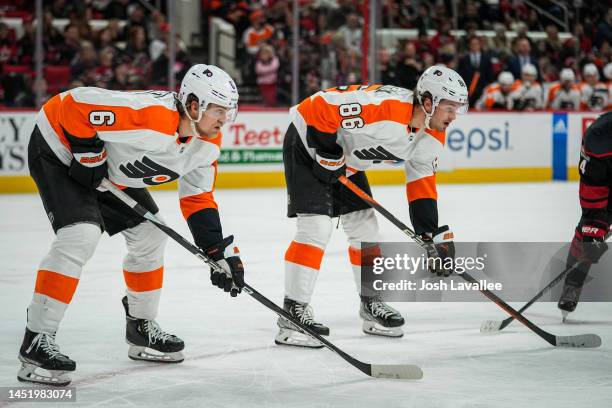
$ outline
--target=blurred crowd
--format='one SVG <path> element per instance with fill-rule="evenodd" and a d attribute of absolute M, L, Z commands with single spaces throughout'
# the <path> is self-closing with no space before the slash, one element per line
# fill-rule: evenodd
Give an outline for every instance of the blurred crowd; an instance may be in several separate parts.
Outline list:
<path fill-rule="evenodd" d="M 524 110 L 551 109 L 608 109 L 612 103 L 610 82 L 612 78 L 612 9 L 607 1 L 566 1 L 570 35 L 559 35 L 564 29 L 546 15 L 565 20 L 564 11 L 554 2 L 537 2 L 546 13 L 539 13 L 519 0 L 500 0 L 496 3 L 485 0 L 380 0 L 379 19 L 384 29 L 412 29 L 415 34 L 377 52 L 378 73 L 381 82 L 413 89 L 421 72 L 431 65 L 443 64 L 459 71 L 470 90 L 470 106 L 483 109 Z M 23 34 L 19 37 L 6 23 L 0 23 L 0 104 L 13 107 L 35 106 L 34 94 L 38 89 L 49 95 L 75 86 L 90 85 L 113 89 L 167 88 L 169 27 L 164 12 L 166 0 L 44 0 L 44 78 L 34 82 L 33 68 L 35 26 L 32 19 L 34 2 L 25 0 L 0 1 L 0 13 L 18 15 L 23 19 Z M 267 106 L 288 106 L 291 100 L 292 28 L 298 23 L 300 30 L 299 47 L 300 98 L 338 84 L 365 83 L 363 45 L 367 22 L 364 16 L 364 0 L 300 0 L 300 22 L 293 21 L 292 0 L 199 0 L 202 7 L 202 44 L 206 49 L 210 18 L 218 17 L 232 24 L 236 32 L 236 54 L 239 62 L 241 90 L 250 89 L 257 93 L 257 101 Z M 191 62 L 200 62 L 181 40 L 176 37 L 177 63 L 172 72 L 179 81 Z M 91 27 L 91 19 L 103 19 L 104 26 Z M 58 28 L 56 19 L 64 19 L 69 23 Z M 541 38 L 532 38 L 531 31 L 544 33 Z M 491 35 L 476 35 L 481 30 L 487 30 Z M 456 29 L 464 30 L 465 35 L 457 35 Z"/>
<path fill-rule="evenodd" d="M 46 97 L 63 90 L 79 86 L 95 86 L 111 89 L 165 89 L 168 81 L 168 67 L 167 48 L 169 37 L 169 26 L 165 16 L 160 10 L 147 6 L 146 2 L 123 0 L 103 0 L 83 1 L 53 0 L 44 2 L 43 36 L 44 52 L 44 79 L 34 80 L 34 56 L 36 28 L 33 19 L 33 1 L 28 2 L 8 15 L 15 15 L 22 18 L 23 35 L 19 38 L 6 23 L 0 21 L 0 65 L 2 74 L 0 84 L 0 104 L 11 107 L 24 107 L 35 106 L 35 92 L 41 88 Z M 191 64 L 188 49 L 179 38 L 175 38 L 177 61 L 175 74 L 179 79 Z M 90 23 L 93 18 L 108 22 L 103 26 L 95 29 Z M 64 18 L 68 23 L 61 28 L 52 22 Z"/>

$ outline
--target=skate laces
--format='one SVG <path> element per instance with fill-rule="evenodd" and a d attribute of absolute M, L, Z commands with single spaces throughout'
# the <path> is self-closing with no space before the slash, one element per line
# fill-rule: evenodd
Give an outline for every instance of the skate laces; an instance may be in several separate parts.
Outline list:
<path fill-rule="evenodd" d="M 155 344 L 159 340 L 164 343 L 173 336 L 163 331 L 158 324 L 158 323 L 152 320 L 145 320 L 144 327 L 147 332 L 149 339 L 149 344 Z"/>
<path fill-rule="evenodd" d="M 38 333 L 34 338 L 26 351 L 28 354 L 36 345 L 36 351 L 40 348 L 51 358 L 61 355 L 61 353 L 58 346 L 55 342 L 54 336 L 44 333 Z"/>
<path fill-rule="evenodd" d="M 315 323 L 312 308 L 311 306 L 297 302 L 294 305 L 294 309 L 296 313 L 299 317 L 302 323 L 309 325 Z"/>
<path fill-rule="evenodd" d="M 376 317 L 377 316 L 385 318 L 396 313 L 396 311 L 385 303 L 379 298 L 375 297 L 369 302 L 372 315 Z"/>

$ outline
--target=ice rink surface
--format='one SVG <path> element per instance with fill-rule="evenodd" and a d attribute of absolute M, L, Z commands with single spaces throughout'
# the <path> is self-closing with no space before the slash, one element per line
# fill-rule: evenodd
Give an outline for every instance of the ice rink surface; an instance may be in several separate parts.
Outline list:
<path fill-rule="evenodd" d="M 406 319 L 405 336 L 397 340 L 363 335 L 342 228 L 335 231 L 326 253 L 313 300 L 316 318 L 331 327 L 331 341 L 360 360 L 375 363 L 413 363 L 423 367 L 424 379 L 417 381 L 371 379 L 326 349 L 315 350 L 278 347 L 272 342 L 276 332 L 275 315 L 244 293 L 235 300 L 210 285 L 207 267 L 171 240 L 167 247 L 164 286 L 158 320 L 163 328 L 186 340 L 185 361 L 177 365 L 158 365 L 128 360 L 124 340 L 125 320 L 120 301 L 124 288 L 121 264 L 124 251 L 123 237 L 103 237 L 94 257 L 84 269 L 77 291 L 57 336 L 62 351 L 78 362 L 72 383 L 77 389 L 77 402 L 63 405 L 71 407 L 252 407 L 455 407 L 573 407 L 604 408 L 612 404 L 612 304 L 580 304 L 569 324 L 562 324 L 555 303 L 536 304 L 526 316 L 553 334 L 598 333 L 604 342 L 599 349 L 556 349 L 516 322 L 500 333 L 485 336 L 478 331 L 482 320 L 506 317 L 493 303 L 395 303 Z M 451 225 L 459 241 L 569 241 L 580 215 L 576 183 L 536 183 L 528 184 L 443 185 L 439 187 L 440 223 Z M 49 248 L 53 235 L 38 195 L 0 195 L 0 311 L 0 386 L 17 386 L 17 352 L 23 336 L 26 309 L 32 294 L 38 262 Z M 281 189 L 261 190 L 221 190 L 216 193 L 225 234 L 234 233 L 245 264 L 248 283 L 279 304 L 283 295 L 283 254 L 294 233 L 294 222 L 285 217 L 285 192 Z M 188 229 L 179 210 L 176 192 L 155 192 L 154 196 L 167 223 L 190 239 Z M 403 186 L 373 187 L 375 197 L 401 220 L 409 221 Z M 383 240 L 405 240 L 392 225 L 379 217 Z"/>

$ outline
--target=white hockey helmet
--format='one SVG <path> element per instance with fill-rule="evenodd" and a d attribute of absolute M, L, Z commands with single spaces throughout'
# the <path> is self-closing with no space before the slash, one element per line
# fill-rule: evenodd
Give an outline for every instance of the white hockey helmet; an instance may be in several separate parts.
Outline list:
<path fill-rule="evenodd" d="M 529 75 L 535 77 L 537 76 L 537 71 L 536 66 L 530 63 L 526 63 L 528 64 L 524 64 L 521 69 L 521 75 Z"/>
<path fill-rule="evenodd" d="M 227 116 L 227 120 L 231 122 L 234 121 L 237 113 L 239 93 L 236 86 L 232 78 L 222 69 L 214 65 L 196 64 L 189 69 L 182 81 L 179 93 L 178 98 L 186 112 L 188 95 L 193 94 L 198 98 L 199 104 L 199 110 L 197 119 L 190 118 L 197 123 L 201 118 L 208 105 L 212 103 L 228 108 Z"/>
<path fill-rule="evenodd" d="M 596 65 L 592 63 L 589 63 L 584 65 L 582 73 L 583 73 L 583 77 L 589 76 L 593 75 L 596 76 L 596 79 L 599 80 L 599 72 Z"/>
<path fill-rule="evenodd" d="M 562 82 L 567 81 L 575 82 L 575 75 L 572 69 L 570 68 L 563 68 L 560 73 L 560 79 Z"/>
<path fill-rule="evenodd" d="M 443 100 L 448 100 L 462 104 L 460 108 L 455 111 L 459 114 L 463 114 L 467 113 L 468 107 L 468 90 L 466 84 L 458 73 L 448 67 L 439 65 L 435 65 L 426 69 L 420 77 L 416 86 L 416 94 L 418 101 L 426 116 L 425 126 L 429 128 L 429 121 L 439 103 Z M 432 109 L 430 113 L 426 112 L 423 106 L 423 99 L 428 93 L 431 97 L 432 101 Z"/>
<path fill-rule="evenodd" d="M 603 68 L 603 72 L 606 79 L 611 80 L 612 80 L 612 62 L 610 62 Z"/>
<path fill-rule="evenodd" d="M 513 84 L 515 80 L 515 79 L 512 73 L 508 71 L 502 71 L 498 76 L 498 82 L 500 85 L 509 86 Z"/>

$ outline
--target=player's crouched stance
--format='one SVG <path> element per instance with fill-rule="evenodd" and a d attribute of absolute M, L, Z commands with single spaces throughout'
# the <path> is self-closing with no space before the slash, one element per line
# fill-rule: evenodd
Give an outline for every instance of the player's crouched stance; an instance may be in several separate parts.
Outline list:
<path fill-rule="evenodd" d="M 609 237 L 612 218 L 612 111 L 602 115 L 588 127 L 583 138 L 579 166 L 580 180 L 579 197 L 582 210 L 582 215 L 574 235 L 567 261 L 567 267 L 578 264 L 566 277 L 562 293 L 558 302 L 558 307 L 562 313 L 564 322 L 569 313 L 576 309 L 584 283 L 591 267 L 598 262 L 608 248 L 605 240 Z M 606 273 L 610 267 L 605 266 Z"/>
<path fill-rule="evenodd" d="M 224 271 L 211 271 L 212 283 L 235 297 L 244 284 L 244 270 L 232 236 L 223 238 L 219 213 L 213 195 L 217 159 L 220 153 L 221 127 L 236 117 L 238 90 L 229 75 L 219 68 L 200 64 L 192 67 L 183 80 L 179 93 L 150 91 L 138 92 L 109 91 L 97 88 L 77 88 L 51 98 L 39 112 L 28 150 L 30 172 L 37 185 L 46 211 L 56 236 L 50 250 L 39 266 L 33 297 L 27 311 L 27 325 L 19 356 L 22 366 L 18 373 L 18 380 L 64 386 L 72 380 L 68 374 L 76 369 L 76 362 L 60 352 L 55 336 L 66 309 L 75 292 L 83 266 L 92 256 L 103 231 L 124 236 L 127 248 L 122 268 L 128 292 L 122 301 L 126 316 L 126 340 L 129 345 L 128 357 L 139 360 L 176 363 L 183 361 L 184 342 L 178 337 L 163 330 L 156 320 L 163 279 L 165 234 L 151 223 L 142 218 L 109 192 L 99 191 L 100 182 L 106 177 L 155 215 L 159 211 L 146 187 L 178 180 L 180 205 L 196 244 L 222 267 Z"/>
<path fill-rule="evenodd" d="M 359 315 L 363 321 L 362 330 L 367 334 L 395 337 L 403 336 L 404 318 L 374 293 L 363 293 L 361 286 L 361 263 L 380 255 L 379 246 L 362 247 L 363 242 L 378 242 L 378 227 L 374 211 L 337 180 L 344 174 L 362 190 L 371 194 L 365 170 L 375 163 L 404 163 L 407 180 L 406 190 L 410 208 L 410 215 L 415 231 L 431 244 L 428 250 L 430 257 L 450 258 L 454 256 L 453 235 L 447 226 L 438 226 L 437 197 L 435 179 L 437 160 L 445 142 L 445 130 L 458 114 L 467 112 L 468 91 L 460 76 L 453 70 L 438 65 L 426 70 L 419 80 L 415 91 L 384 85 L 357 85 L 337 87 L 316 93 L 290 109 L 291 123 L 284 138 L 283 157 L 288 195 L 288 216 L 297 218 L 297 232 L 285 255 L 285 290 L 284 309 L 320 335 L 329 335 L 329 328 L 315 320 L 310 302 L 324 253 L 332 231 L 332 217 L 339 217 L 349 242 L 348 252 L 355 280 L 361 299 Z M 277 344 L 311 347 L 321 347 L 320 343 L 298 332 L 291 323 L 281 317 L 278 321 L 279 331 L 275 339 Z M 448 276 L 453 270 L 434 269 L 435 273 Z"/>

